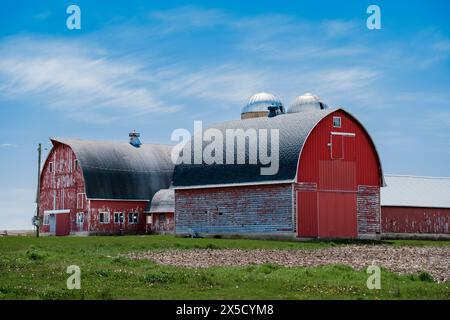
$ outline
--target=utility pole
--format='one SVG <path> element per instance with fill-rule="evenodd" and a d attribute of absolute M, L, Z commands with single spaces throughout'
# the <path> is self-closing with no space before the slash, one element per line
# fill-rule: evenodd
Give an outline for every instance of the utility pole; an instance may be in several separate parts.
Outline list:
<path fill-rule="evenodd" d="M 37 182 L 37 186 L 36 205 L 37 205 L 36 212 L 35 224 L 36 226 L 36 237 L 39 238 L 39 231 L 40 225 L 39 214 L 40 194 L 40 180 L 41 160 L 41 155 L 42 147 L 40 142 L 38 145 L 38 174 L 37 178 L 38 178 Z"/>

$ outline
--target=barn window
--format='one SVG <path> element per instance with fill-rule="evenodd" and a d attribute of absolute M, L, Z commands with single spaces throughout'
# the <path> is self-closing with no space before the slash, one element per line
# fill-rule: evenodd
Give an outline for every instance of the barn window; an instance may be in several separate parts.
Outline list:
<path fill-rule="evenodd" d="M 76 158 L 74 161 L 74 166 L 76 172 L 78 169 L 78 161 Z"/>
<path fill-rule="evenodd" d="M 84 209 L 85 199 L 85 194 L 83 193 L 78 193 L 77 196 L 77 209 Z"/>
<path fill-rule="evenodd" d="M 152 224 L 153 222 L 153 216 L 154 215 L 150 214 L 148 215 L 147 216 L 147 224 Z"/>
<path fill-rule="evenodd" d="M 333 118 L 333 127 L 336 128 L 341 128 L 341 117 L 336 117 L 338 116 L 334 117 Z"/>
<path fill-rule="evenodd" d="M 49 162 L 49 172 L 52 173 L 53 173 L 54 169 L 54 167 L 53 162 Z"/>
<path fill-rule="evenodd" d="M 130 212 L 128 215 L 128 223 L 131 224 L 137 224 L 138 222 L 138 213 L 136 212 Z"/>
<path fill-rule="evenodd" d="M 123 212 L 115 212 L 114 215 L 114 223 L 117 224 L 122 224 L 124 221 L 124 216 Z"/>
<path fill-rule="evenodd" d="M 99 219 L 100 223 L 105 223 L 105 224 L 110 222 L 110 213 L 106 211 L 104 212 L 99 212 Z"/>
<path fill-rule="evenodd" d="M 44 214 L 43 225 L 48 225 L 49 223 L 49 216 L 48 214 Z"/>

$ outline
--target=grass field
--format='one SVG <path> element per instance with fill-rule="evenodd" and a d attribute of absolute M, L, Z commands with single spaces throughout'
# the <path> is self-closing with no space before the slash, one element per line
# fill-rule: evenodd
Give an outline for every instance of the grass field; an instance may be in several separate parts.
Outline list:
<path fill-rule="evenodd" d="M 369 290 L 366 286 L 367 275 L 364 270 L 358 271 L 344 265 L 330 265 L 318 267 L 282 267 L 270 264 L 238 267 L 215 267 L 199 269 L 159 265 L 147 260 L 132 260 L 118 255 L 124 253 L 146 251 L 156 249 L 219 249 L 223 248 L 304 249 L 312 250 L 334 246 L 345 245 L 345 242 L 302 242 L 212 239 L 195 239 L 177 238 L 170 236 L 132 236 L 114 237 L 47 237 L 38 239 L 31 237 L 0 237 L 0 299 L 337 299 L 450 299 L 450 283 L 436 283 L 425 273 L 417 275 L 399 275 L 382 270 L 382 288 L 378 290 Z M 81 290 L 67 290 L 66 285 L 67 275 L 66 268 L 70 265 L 78 265 L 81 270 Z M 450 246 L 450 241 L 386 241 L 382 243 L 394 246 Z"/>

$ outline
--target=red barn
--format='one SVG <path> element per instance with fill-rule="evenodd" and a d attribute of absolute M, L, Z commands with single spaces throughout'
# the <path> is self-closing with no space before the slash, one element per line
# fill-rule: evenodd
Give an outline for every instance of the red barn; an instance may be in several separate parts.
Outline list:
<path fill-rule="evenodd" d="M 166 145 L 148 144 L 141 144 L 134 133 L 129 136 L 133 139 L 129 142 L 122 142 L 51 139 L 53 146 L 41 170 L 40 205 L 39 210 L 42 221 L 41 232 L 45 235 L 142 233 L 145 231 L 145 217 L 143 213 L 155 193 L 170 186 L 173 172 L 173 166 L 170 156 L 171 147 Z"/>
<path fill-rule="evenodd" d="M 193 164 L 181 163 L 175 166 L 173 182 L 175 190 L 175 234 L 231 235 L 324 238 L 378 238 L 380 234 L 380 188 L 383 184 L 381 163 L 372 139 L 359 121 L 345 110 L 328 108 L 318 97 L 308 94 L 298 97 L 290 107 L 286 115 L 279 99 L 269 94 L 263 93 L 252 97 L 244 109 L 241 120 L 220 123 L 210 127 L 226 137 L 228 130 L 240 130 L 246 134 L 243 145 L 234 147 L 233 159 L 245 159 L 245 163 L 205 163 Z M 261 175 L 261 168 L 269 166 L 260 161 L 250 164 L 249 141 L 250 130 L 263 131 L 279 130 L 279 170 L 271 175 Z M 223 139 L 224 155 L 233 150 L 227 149 L 227 144 L 236 140 L 230 141 Z M 192 160 L 195 156 L 195 138 L 191 143 Z M 274 153 L 274 141 L 270 140 L 267 150 Z M 203 140 L 203 151 L 208 144 Z M 262 149 L 258 143 L 258 153 Z"/>
<path fill-rule="evenodd" d="M 422 177 L 413 176 L 385 175 L 387 187 L 383 189 L 381 194 L 382 232 L 384 237 L 395 238 L 405 238 L 409 237 L 420 238 L 450 238 L 450 178 Z"/>

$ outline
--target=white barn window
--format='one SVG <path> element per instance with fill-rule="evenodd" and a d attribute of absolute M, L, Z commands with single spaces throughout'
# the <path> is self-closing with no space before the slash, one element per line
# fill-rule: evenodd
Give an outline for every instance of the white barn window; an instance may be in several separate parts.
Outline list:
<path fill-rule="evenodd" d="M 99 222 L 102 223 L 106 224 L 110 222 L 110 213 L 107 211 L 101 211 L 103 212 L 99 212 Z"/>

